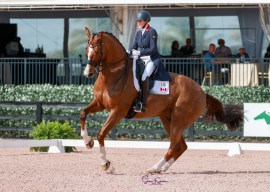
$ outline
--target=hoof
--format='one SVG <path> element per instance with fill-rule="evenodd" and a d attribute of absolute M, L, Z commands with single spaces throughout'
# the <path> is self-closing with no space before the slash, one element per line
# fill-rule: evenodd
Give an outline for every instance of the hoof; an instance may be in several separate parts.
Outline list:
<path fill-rule="evenodd" d="M 89 143 L 86 144 L 86 147 L 89 149 L 93 148 L 94 144 L 94 141 L 91 137 L 91 141 L 90 139 Z"/>
<path fill-rule="evenodd" d="M 105 171 L 109 169 L 111 163 L 110 162 L 109 160 L 106 164 L 102 165 L 102 170 Z"/>
<path fill-rule="evenodd" d="M 161 172 L 161 170 L 159 170 L 151 168 L 146 170 L 145 169 L 144 173 L 149 174 L 160 174 Z"/>

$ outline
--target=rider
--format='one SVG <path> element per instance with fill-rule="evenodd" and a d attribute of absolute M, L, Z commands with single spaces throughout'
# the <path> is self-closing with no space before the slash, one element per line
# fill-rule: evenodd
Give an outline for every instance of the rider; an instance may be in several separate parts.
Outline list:
<path fill-rule="evenodd" d="M 142 77 L 142 88 L 141 86 L 142 92 L 142 96 L 140 101 L 136 103 L 134 107 L 134 111 L 139 112 L 145 112 L 145 110 L 149 88 L 149 78 L 151 75 L 160 64 L 163 65 L 161 61 L 157 46 L 157 40 L 158 36 L 156 31 L 154 28 L 150 27 L 149 23 L 151 19 L 151 16 L 149 12 L 144 10 L 142 10 L 137 13 L 136 21 L 137 19 L 137 26 L 139 29 L 136 33 L 134 42 L 133 43 L 130 53 L 134 56 L 139 56 L 143 60 L 145 64 L 145 68 Z"/>

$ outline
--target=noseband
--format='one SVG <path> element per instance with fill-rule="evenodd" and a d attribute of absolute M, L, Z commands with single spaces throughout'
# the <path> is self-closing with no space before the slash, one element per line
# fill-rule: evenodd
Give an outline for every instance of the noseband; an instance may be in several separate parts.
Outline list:
<path fill-rule="evenodd" d="M 87 63 L 87 64 L 92 65 L 95 67 L 99 66 L 97 67 L 99 68 L 103 54 L 103 49 L 102 48 L 103 42 L 100 42 L 102 43 L 92 46 L 93 45 L 89 45 L 89 48 L 93 49 L 99 46 L 101 46 L 100 50 L 98 51 L 99 53 L 99 60 L 97 61 L 88 60 Z"/>

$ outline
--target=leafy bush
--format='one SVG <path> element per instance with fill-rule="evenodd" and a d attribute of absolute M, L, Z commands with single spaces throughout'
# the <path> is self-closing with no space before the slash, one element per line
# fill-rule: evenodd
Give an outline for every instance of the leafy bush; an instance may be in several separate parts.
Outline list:
<path fill-rule="evenodd" d="M 70 125 L 67 121 L 63 123 L 63 124 L 58 121 L 48 122 L 47 123 L 43 120 L 41 123 L 34 127 L 34 130 L 30 132 L 30 136 L 34 138 L 36 140 L 57 139 L 75 139 L 79 138 L 77 134 L 75 134 L 75 129 L 70 126 Z M 36 151 L 47 152 L 49 147 L 32 147 L 31 149 L 32 151 Z M 72 147 L 65 147 L 65 151 L 67 152 L 71 152 L 76 148 Z"/>

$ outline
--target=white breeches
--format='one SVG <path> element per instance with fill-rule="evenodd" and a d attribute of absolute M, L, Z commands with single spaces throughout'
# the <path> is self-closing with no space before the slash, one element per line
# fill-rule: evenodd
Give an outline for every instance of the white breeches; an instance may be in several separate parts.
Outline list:
<path fill-rule="evenodd" d="M 144 81 L 147 77 L 151 76 L 151 75 L 154 71 L 156 67 L 155 67 L 154 63 L 151 59 L 150 56 L 144 56 L 140 58 L 145 62 L 145 67 L 144 72 L 142 76 L 142 81 Z"/>

